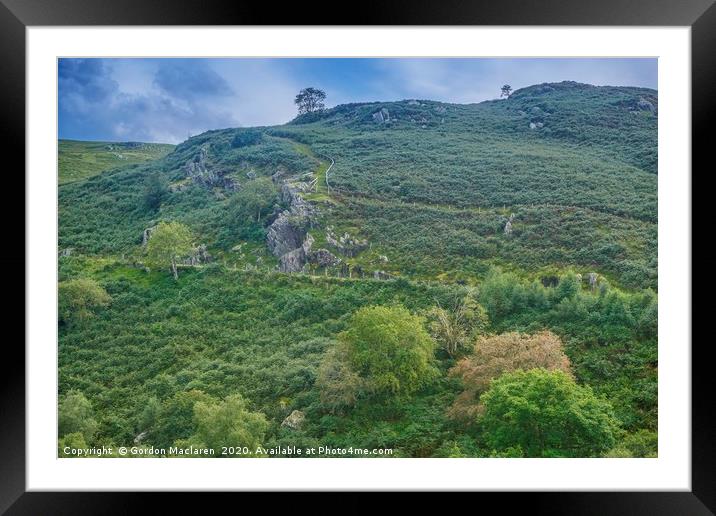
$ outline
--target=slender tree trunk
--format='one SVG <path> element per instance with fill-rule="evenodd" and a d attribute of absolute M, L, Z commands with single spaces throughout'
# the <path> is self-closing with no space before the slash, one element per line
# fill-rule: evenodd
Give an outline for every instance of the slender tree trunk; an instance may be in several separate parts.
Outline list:
<path fill-rule="evenodd" d="M 176 281 L 178 280 L 178 276 L 177 267 L 176 263 L 174 259 L 172 259 L 171 266 L 174 279 Z"/>

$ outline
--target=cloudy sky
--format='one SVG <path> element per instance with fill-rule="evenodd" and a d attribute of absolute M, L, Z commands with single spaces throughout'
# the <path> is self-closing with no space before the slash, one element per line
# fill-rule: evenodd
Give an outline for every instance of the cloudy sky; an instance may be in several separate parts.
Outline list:
<path fill-rule="evenodd" d="M 292 100 L 300 89 L 311 85 L 327 92 L 327 107 L 349 102 L 398 100 L 416 98 L 462 103 L 478 102 L 499 97 L 500 86 L 507 83 L 516 89 L 538 83 L 570 80 L 597 85 L 619 85 L 657 88 L 657 59 L 572 58 L 550 59 L 404 59 L 75 59 L 59 59 L 58 72 L 59 138 L 110 141 L 138 141 L 177 143 L 206 130 L 230 127 L 282 124 L 290 120 L 297 114 Z"/>

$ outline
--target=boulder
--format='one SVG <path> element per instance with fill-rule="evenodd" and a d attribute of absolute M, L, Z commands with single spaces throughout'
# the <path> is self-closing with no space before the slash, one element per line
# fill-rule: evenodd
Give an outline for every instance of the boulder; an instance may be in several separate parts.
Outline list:
<path fill-rule="evenodd" d="M 319 267 L 325 267 L 336 266 L 342 263 L 341 259 L 336 256 L 326 249 L 318 249 L 310 254 L 308 258 L 311 263 L 313 263 Z"/>
<path fill-rule="evenodd" d="M 595 290 L 597 285 L 598 277 L 597 273 L 591 271 L 588 275 L 588 282 L 591 289 L 591 290 Z"/>
<path fill-rule="evenodd" d="M 510 235 L 512 234 L 512 225 L 511 221 L 508 220 L 504 228 L 504 234 L 509 236 Z"/>
<path fill-rule="evenodd" d="M 637 103 L 637 107 L 639 110 L 646 111 L 655 112 L 656 109 L 654 105 L 650 102 L 643 98 L 640 98 L 638 102 Z"/>
<path fill-rule="evenodd" d="M 294 410 L 285 418 L 281 424 L 282 427 L 286 427 L 295 430 L 300 430 L 305 421 L 305 415 L 302 411 Z"/>

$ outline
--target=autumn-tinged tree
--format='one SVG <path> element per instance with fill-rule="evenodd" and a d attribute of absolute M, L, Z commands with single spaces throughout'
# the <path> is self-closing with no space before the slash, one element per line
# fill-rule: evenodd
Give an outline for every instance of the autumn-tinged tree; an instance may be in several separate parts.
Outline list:
<path fill-rule="evenodd" d="M 316 385 L 320 393 L 321 404 L 334 414 L 354 405 L 365 386 L 363 381 L 356 372 L 351 369 L 345 350 L 341 345 L 337 344 L 327 351 L 319 367 L 316 379 Z"/>
<path fill-rule="evenodd" d="M 64 281 L 58 283 L 58 311 L 59 319 L 64 322 L 77 321 L 83 321 L 92 316 L 97 309 L 108 306 L 111 302 L 112 298 L 98 282 L 89 278 L 78 278 Z"/>
<path fill-rule="evenodd" d="M 399 397 L 413 393 L 436 376 L 433 356 L 436 344 L 424 328 L 424 319 L 411 313 L 403 306 L 368 306 L 358 310 L 352 317 L 347 330 L 339 335 L 351 368 L 366 382 L 367 389 L 376 394 L 391 395 Z"/>
<path fill-rule="evenodd" d="M 429 323 L 430 333 L 448 354 L 453 357 L 470 347 L 478 333 L 482 332 L 487 327 L 488 321 L 487 313 L 471 294 L 463 297 L 457 297 L 451 304 L 444 306 L 439 305 L 431 309 L 427 314 Z"/>
<path fill-rule="evenodd" d="M 192 249 L 192 235 L 188 227 L 178 222 L 161 222 L 152 233 L 147 245 L 147 255 L 149 263 L 158 267 L 166 267 L 171 269 L 174 279 L 178 281 L 177 263 L 183 257 L 188 255 Z"/>
<path fill-rule="evenodd" d="M 323 110 L 325 107 L 324 101 L 326 97 L 326 93 L 324 91 L 311 87 L 300 90 L 294 101 L 294 102 L 298 107 L 299 114 L 305 114 Z"/>
<path fill-rule="evenodd" d="M 525 370 L 540 368 L 548 370 L 559 370 L 571 377 L 570 361 L 563 351 L 563 345 L 559 337 L 547 330 L 531 335 L 512 332 L 498 335 L 477 337 L 474 347 L 474 353 L 463 359 L 450 370 L 450 375 L 461 379 L 464 389 L 447 412 L 450 417 L 467 422 L 473 422 L 481 410 L 481 394 L 488 389 L 492 381 L 505 373 L 520 369 Z"/>
<path fill-rule="evenodd" d="M 520 370 L 505 374 L 492 382 L 489 390 L 482 395 L 484 412 L 480 419 L 484 437 L 488 445 L 498 452 L 520 450 L 524 457 L 581 457 L 598 456 L 614 446 L 619 427 L 611 406 L 607 401 L 597 397 L 588 386 L 577 385 L 571 376 L 562 371 L 547 371 L 543 369 L 533 369 L 528 371 Z"/>

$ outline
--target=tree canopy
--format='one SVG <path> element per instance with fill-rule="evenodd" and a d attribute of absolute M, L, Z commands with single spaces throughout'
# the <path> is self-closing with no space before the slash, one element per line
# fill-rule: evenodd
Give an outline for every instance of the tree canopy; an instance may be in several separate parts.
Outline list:
<path fill-rule="evenodd" d="M 493 382 L 489 390 L 482 395 L 484 414 L 480 420 L 486 442 L 498 452 L 510 452 L 529 457 L 584 457 L 597 455 L 611 448 L 615 443 L 618 427 L 611 405 L 606 401 L 595 396 L 590 387 L 577 385 L 569 375 L 562 371 L 548 371 L 544 369 L 534 369 L 527 371 L 520 370 L 505 374 Z"/>
<path fill-rule="evenodd" d="M 108 306 L 112 300 L 111 296 L 107 292 L 95 279 L 81 277 L 79 278 L 63 281 L 58 284 L 58 307 L 59 319 L 64 322 L 79 321 L 84 321 L 93 315 L 94 311 L 100 308 Z"/>
<path fill-rule="evenodd" d="M 481 408 L 480 395 L 489 388 L 492 381 L 503 374 L 520 369 L 525 370 L 540 368 L 548 370 L 560 370 L 571 377 L 570 361 L 564 352 L 561 338 L 549 331 L 542 331 L 533 335 L 512 332 L 496 335 L 478 337 L 474 345 L 474 353 L 462 360 L 450 370 L 450 375 L 461 379 L 464 390 L 456 399 L 448 412 L 451 417 L 469 422 L 474 421 Z"/>
<path fill-rule="evenodd" d="M 183 257 L 187 256 L 192 249 L 192 234 L 188 227 L 178 222 L 161 222 L 151 234 L 147 246 L 147 256 L 149 263 L 155 266 L 165 268 L 170 268 L 176 281 L 178 278 L 177 263 Z"/>
<path fill-rule="evenodd" d="M 326 97 L 326 93 L 322 90 L 311 87 L 302 89 L 296 97 L 294 103 L 297 105 L 299 114 L 305 114 L 323 110 L 325 107 L 324 101 Z"/>
<path fill-rule="evenodd" d="M 348 329 L 338 336 L 345 347 L 347 358 L 352 367 L 367 383 L 370 390 L 376 393 L 389 394 L 399 396 L 413 393 L 434 377 L 436 371 L 432 361 L 436 343 L 424 328 L 424 319 L 411 313 L 403 306 L 368 306 L 360 309 L 353 314 Z"/>

